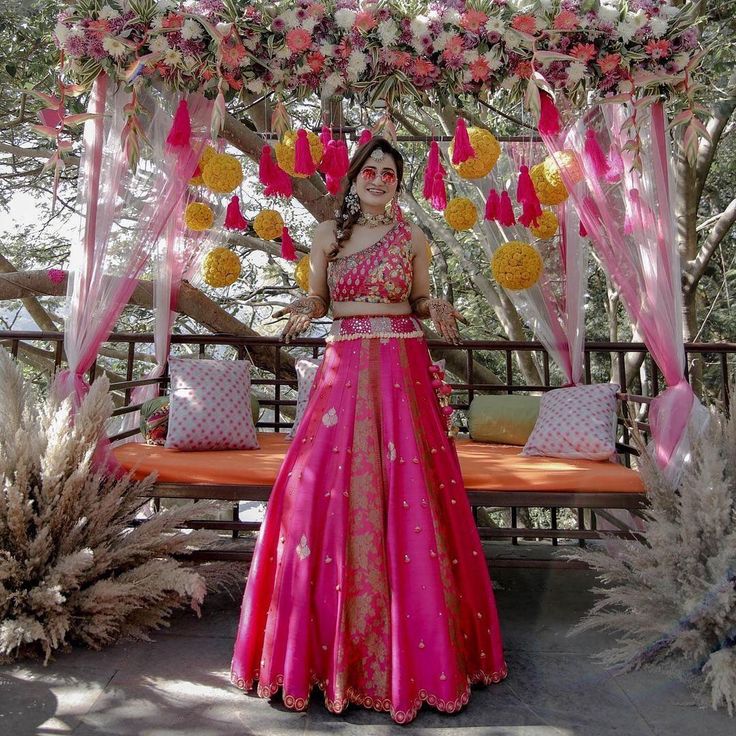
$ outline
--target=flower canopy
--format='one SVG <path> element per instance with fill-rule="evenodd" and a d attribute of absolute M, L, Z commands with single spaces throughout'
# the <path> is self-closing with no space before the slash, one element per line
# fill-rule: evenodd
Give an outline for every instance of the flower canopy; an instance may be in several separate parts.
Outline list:
<path fill-rule="evenodd" d="M 537 111 L 540 86 L 583 106 L 593 92 L 596 98 L 652 90 L 681 96 L 693 87 L 689 77 L 700 53 L 692 3 L 676 7 L 671 0 L 447 0 L 443 2 L 330 0 L 292 0 L 268 3 L 239 0 L 77 0 L 62 11 L 53 36 L 62 53 L 64 71 L 76 82 L 87 86 L 104 70 L 112 79 L 158 81 L 177 90 L 205 92 L 209 97 L 273 93 L 283 100 L 340 94 L 355 97 L 368 104 L 382 100 L 390 105 L 408 93 L 426 102 L 448 101 L 466 95 L 486 97 L 504 89 L 514 99 L 526 98 L 527 105 Z"/>

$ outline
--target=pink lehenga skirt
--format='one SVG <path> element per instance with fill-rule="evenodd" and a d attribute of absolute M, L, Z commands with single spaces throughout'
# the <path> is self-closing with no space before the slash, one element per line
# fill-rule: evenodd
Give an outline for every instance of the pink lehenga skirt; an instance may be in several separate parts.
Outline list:
<path fill-rule="evenodd" d="M 465 493 L 457 456 L 432 384 L 431 362 L 420 324 L 411 316 L 336 319 L 310 401 L 275 482 L 250 569 L 232 661 L 231 682 L 268 698 L 283 688 L 283 704 L 298 711 L 306 708 L 314 685 L 322 688 L 327 709 L 340 713 L 350 703 L 389 712 L 397 723 L 412 721 L 424 701 L 442 711 L 454 712 L 468 702 L 471 683 L 497 683 L 507 675 L 495 602 L 483 551 Z"/>

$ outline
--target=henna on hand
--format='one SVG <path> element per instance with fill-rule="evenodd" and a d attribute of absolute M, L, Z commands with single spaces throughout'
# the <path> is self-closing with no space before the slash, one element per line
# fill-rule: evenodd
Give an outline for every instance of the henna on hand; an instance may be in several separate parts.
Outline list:
<path fill-rule="evenodd" d="M 443 339 L 457 345 L 460 341 L 460 337 L 456 320 L 459 320 L 467 324 L 467 320 L 455 309 L 453 305 L 443 299 L 435 298 L 427 298 L 427 307 L 434 326 L 437 331 Z"/>
<path fill-rule="evenodd" d="M 286 307 L 274 313 L 273 317 L 277 318 L 289 314 L 287 323 L 284 328 L 281 335 L 286 343 L 291 338 L 305 331 L 309 326 L 312 319 L 324 316 L 327 312 L 327 301 L 318 295 L 309 295 L 309 296 L 298 298 Z"/>

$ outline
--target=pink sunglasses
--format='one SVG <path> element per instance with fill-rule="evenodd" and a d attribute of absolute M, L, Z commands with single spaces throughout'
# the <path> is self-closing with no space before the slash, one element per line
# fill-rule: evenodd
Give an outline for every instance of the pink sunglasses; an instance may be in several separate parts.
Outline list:
<path fill-rule="evenodd" d="M 397 174 L 393 170 L 387 169 L 381 172 L 380 177 L 383 182 L 388 185 L 396 183 L 397 179 Z M 367 167 L 361 170 L 361 175 L 365 181 L 371 181 L 375 180 L 377 173 L 377 169 L 374 167 Z"/>

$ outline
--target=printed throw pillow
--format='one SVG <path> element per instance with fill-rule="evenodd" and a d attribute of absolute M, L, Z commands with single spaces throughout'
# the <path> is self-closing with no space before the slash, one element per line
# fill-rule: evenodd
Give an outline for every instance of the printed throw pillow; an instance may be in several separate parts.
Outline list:
<path fill-rule="evenodd" d="M 539 415 L 531 435 L 521 454 L 527 456 L 543 456 L 576 459 L 611 460 L 615 455 L 616 395 L 620 387 L 615 384 L 592 384 L 552 390 L 542 396 Z"/>
<path fill-rule="evenodd" d="M 169 406 L 169 396 L 159 396 L 144 402 L 140 411 L 140 428 L 145 444 L 164 446 L 168 430 Z"/>
<path fill-rule="evenodd" d="M 318 369 L 322 362 L 322 359 L 314 359 L 302 358 L 297 361 L 295 366 L 298 382 L 296 412 L 294 422 L 292 427 L 287 434 L 288 439 L 293 439 L 306 409 Z"/>
<path fill-rule="evenodd" d="M 473 441 L 524 446 L 528 440 L 538 419 L 541 397 L 523 395 L 478 395 L 473 398 L 467 414 L 469 434 Z"/>
<path fill-rule="evenodd" d="M 170 386 L 170 401 L 169 424 L 165 447 L 186 450 L 255 449 L 259 447 L 251 414 L 250 387 L 250 362 L 234 360 L 209 360 L 177 358 L 169 358 Z"/>

